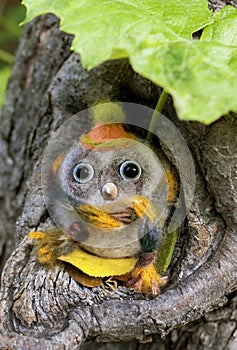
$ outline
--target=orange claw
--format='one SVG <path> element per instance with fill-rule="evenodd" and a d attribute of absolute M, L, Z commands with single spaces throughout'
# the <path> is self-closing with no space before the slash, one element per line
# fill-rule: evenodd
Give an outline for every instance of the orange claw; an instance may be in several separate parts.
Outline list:
<path fill-rule="evenodd" d="M 157 272 L 153 264 L 153 263 L 145 267 L 135 267 L 133 271 L 131 273 L 131 277 L 128 281 L 126 285 L 127 287 L 131 287 L 135 289 L 137 291 L 144 293 L 144 294 L 159 295 L 160 291 L 160 287 L 165 285 L 167 282 L 167 278 L 165 277 L 161 277 Z"/>

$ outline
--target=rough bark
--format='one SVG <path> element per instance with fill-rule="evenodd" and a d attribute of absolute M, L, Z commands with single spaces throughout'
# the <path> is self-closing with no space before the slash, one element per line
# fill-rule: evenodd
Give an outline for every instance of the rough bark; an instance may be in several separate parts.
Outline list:
<path fill-rule="evenodd" d="M 235 293 L 237 281 L 236 225 L 237 221 L 237 170 L 236 166 L 237 148 L 237 120 L 235 116 L 226 117 L 207 127 L 195 122 L 185 123 L 177 120 L 170 100 L 166 105 L 166 113 L 180 129 L 192 151 L 196 166 L 197 180 L 195 198 L 182 234 L 182 242 L 177 247 L 169 285 L 158 298 L 150 299 L 123 287 L 113 290 L 108 287 L 90 289 L 79 285 L 66 272 L 63 263 L 51 270 L 47 270 L 37 262 L 31 242 L 26 237 L 28 231 L 41 225 L 50 226 L 51 222 L 44 204 L 40 182 L 41 161 L 45 146 L 61 123 L 72 115 L 92 104 L 96 100 L 105 98 L 115 100 L 135 102 L 154 107 L 161 89 L 134 73 L 127 60 L 108 62 L 89 72 L 85 71 L 81 64 L 79 55 L 70 52 L 71 36 L 58 30 L 58 20 L 51 15 L 40 17 L 27 26 L 18 51 L 4 106 L 1 113 L 0 150 L 1 163 L 0 174 L 0 224 L 1 240 L 5 242 L 7 256 L 14 239 L 15 224 L 17 217 L 16 232 L 17 247 L 6 264 L 2 275 L 0 320 L 0 349 L 78 349 L 86 342 L 127 342 L 135 339 L 140 342 L 154 340 L 152 344 L 126 344 L 132 349 L 173 349 L 236 349 L 236 315 L 235 308 L 237 300 Z M 115 349 L 121 349 L 124 344 L 109 344 Z"/>

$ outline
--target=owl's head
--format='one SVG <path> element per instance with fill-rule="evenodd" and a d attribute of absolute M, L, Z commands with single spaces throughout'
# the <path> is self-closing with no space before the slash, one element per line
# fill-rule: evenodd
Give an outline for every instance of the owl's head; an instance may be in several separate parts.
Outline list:
<path fill-rule="evenodd" d="M 141 196 L 150 198 L 160 189 L 160 197 L 167 191 L 166 178 L 166 172 L 164 166 L 158 156 L 145 144 L 138 140 L 126 138 L 118 138 L 113 146 L 112 141 L 108 146 L 103 143 L 99 146 L 92 149 L 87 147 L 81 142 L 75 144 L 66 155 L 62 163 L 60 171 L 60 181 L 71 202 L 75 206 L 83 204 L 89 204 L 93 206 L 100 207 L 109 208 L 108 210 L 116 212 L 122 206 L 126 205 L 134 196 Z"/>

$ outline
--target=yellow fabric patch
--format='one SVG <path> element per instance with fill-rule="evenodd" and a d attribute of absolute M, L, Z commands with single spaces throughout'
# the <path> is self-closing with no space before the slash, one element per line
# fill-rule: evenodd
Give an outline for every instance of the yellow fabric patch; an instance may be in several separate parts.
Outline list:
<path fill-rule="evenodd" d="M 139 217 L 143 217 L 145 213 L 152 223 L 155 223 L 156 215 L 156 214 L 153 208 L 149 199 L 145 197 L 137 196 L 136 196 L 132 204 L 133 204 L 134 209 L 137 216 Z"/>
<path fill-rule="evenodd" d="M 91 205 L 83 205 L 79 206 L 78 211 L 78 212 L 84 221 L 85 219 L 85 221 L 102 228 L 116 228 L 121 226 L 121 224 L 116 220 L 110 216 L 106 212 L 102 211 Z"/>
<path fill-rule="evenodd" d="M 52 256 L 48 250 L 47 247 L 43 247 L 38 250 L 38 258 L 39 262 L 43 264 L 47 264 L 50 263 Z"/>
<path fill-rule="evenodd" d="M 167 200 L 168 202 L 172 202 L 174 199 L 176 195 L 177 191 L 177 183 L 175 178 L 172 172 L 171 171 L 166 173 L 168 185 L 169 190 L 168 191 Z"/>
<path fill-rule="evenodd" d="M 35 231 L 31 230 L 28 235 L 29 237 L 29 238 L 33 239 L 37 239 L 41 240 L 48 234 L 43 232 L 37 231 Z"/>
<path fill-rule="evenodd" d="M 53 164 L 52 167 L 53 172 L 56 173 L 62 162 L 64 158 L 65 154 L 65 152 L 62 152 L 56 159 Z"/>
<path fill-rule="evenodd" d="M 77 247 L 73 252 L 61 256 L 57 259 L 70 263 L 85 273 L 90 276 L 97 277 L 105 277 L 117 275 L 122 275 L 132 271 L 135 265 L 137 260 L 135 257 L 129 258 L 120 258 L 112 259 L 99 257 L 91 254 Z"/>

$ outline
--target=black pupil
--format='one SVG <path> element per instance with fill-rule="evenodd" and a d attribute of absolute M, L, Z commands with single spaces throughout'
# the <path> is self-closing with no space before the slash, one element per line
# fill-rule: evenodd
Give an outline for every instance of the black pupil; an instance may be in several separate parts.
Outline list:
<path fill-rule="evenodd" d="M 76 170 L 75 175 L 76 175 L 78 179 L 83 180 L 87 179 L 90 174 L 90 171 L 87 166 L 81 165 L 83 166 L 78 166 Z"/>
<path fill-rule="evenodd" d="M 124 175 L 128 178 L 132 178 L 130 179 L 137 177 L 139 173 L 139 169 L 138 166 L 132 163 L 128 163 L 124 168 L 123 171 Z"/>

